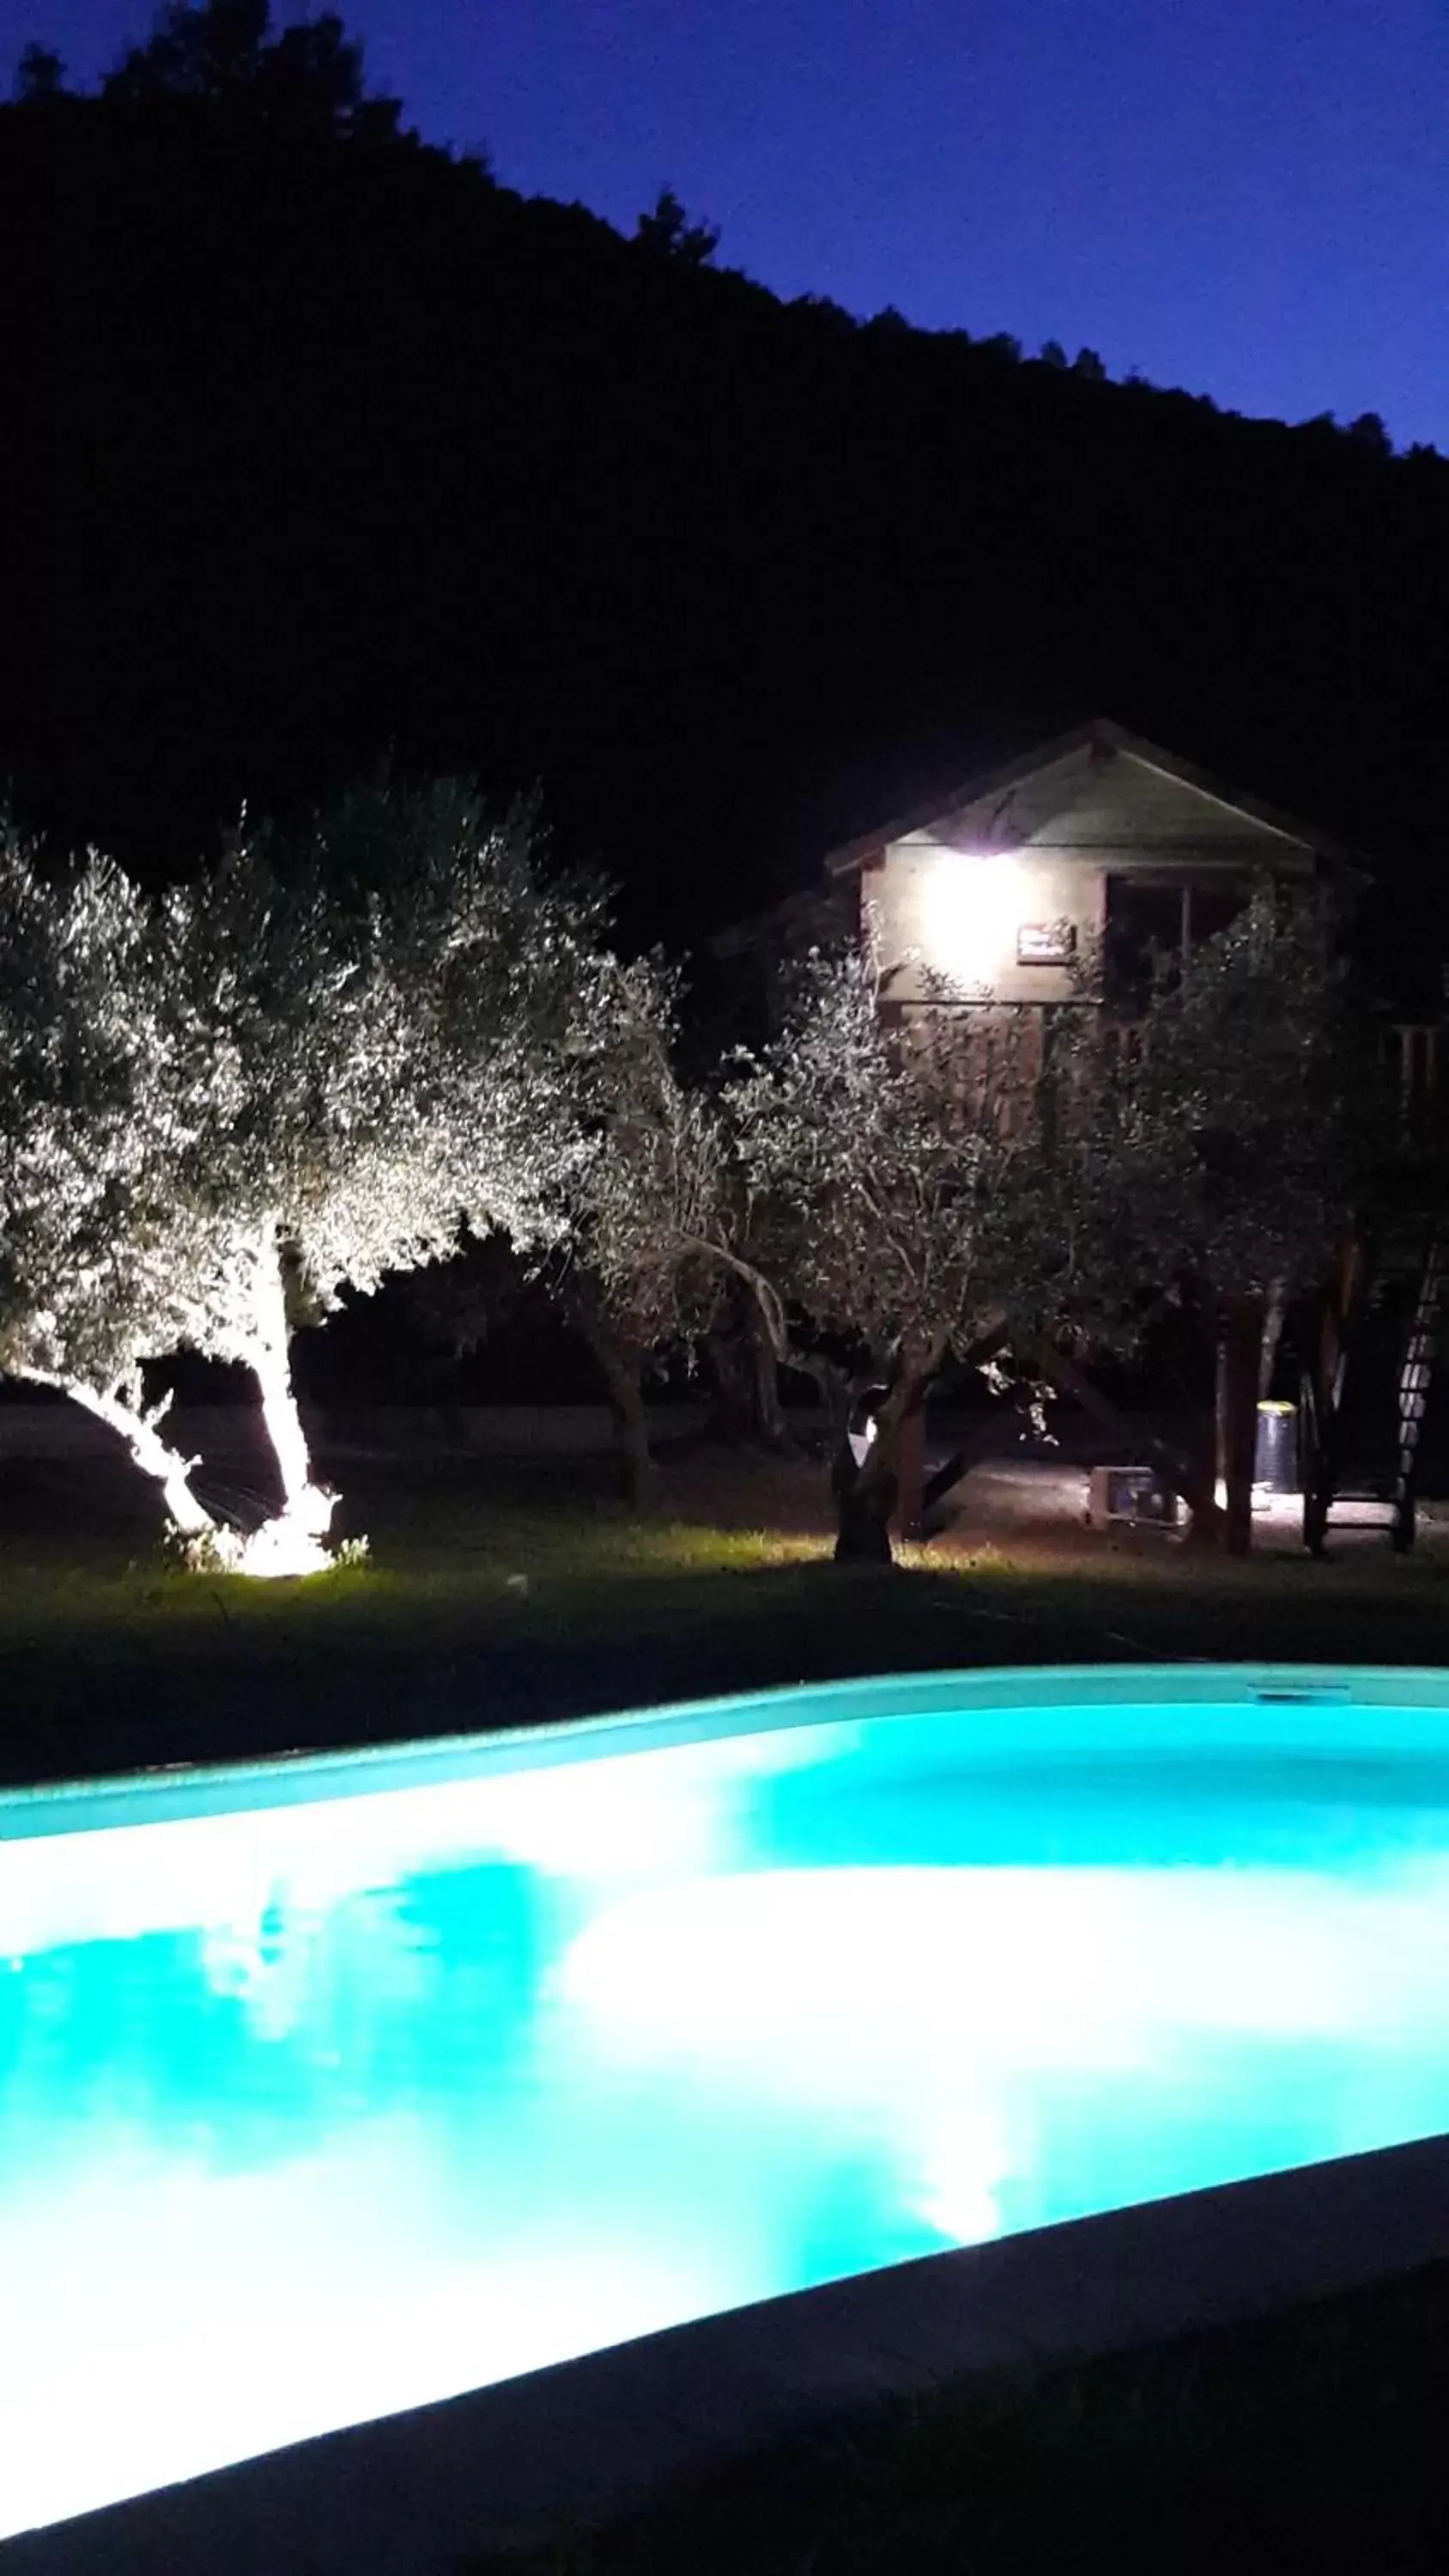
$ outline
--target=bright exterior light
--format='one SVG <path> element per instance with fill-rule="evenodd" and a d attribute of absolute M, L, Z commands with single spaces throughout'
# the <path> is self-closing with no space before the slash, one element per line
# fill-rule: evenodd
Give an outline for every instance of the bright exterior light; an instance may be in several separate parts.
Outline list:
<path fill-rule="evenodd" d="M 305 1487 L 297 1506 L 261 1525 L 244 1540 L 234 1570 L 248 1576 L 264 1578 L 305 1576 L 333 1569 L 334 1559 L 323 1542 L 336 1500 L 311 1484 Z"/>
<path fill-rule="evenodd" d="M 735 1734 L 591 1754 L 589 1738 L 447 1756 L 388 1756 L 387 1787 L 343 1795 L 335 1765 L 288 1774 L 285 1797 L 265 1767 L 221 1790 L 183 1778 L 181 1795 L 234 1804 L 166 1821 L 179 1784 L 0 1800 L 0 2538 L 332 2428 L 436 2399 L 711 2312 L 965 2242 L 1449 2129 L 1449 1710 L 1423 1701 L 1262 1707 L 1228 1674 L 1215 1704 L 1194 1675 L 1132 1677 L 1140 1698 L 1053 1706 L 1033 1677 L 922 1716 L 921 1683 L 832 1691 L 832 1723 L 791 1725 L 789 1699 L 740 1707 Z"/>
<path fill-rule="evenodd" d="M 1026 880 L 1020 860 L 1012 854 L 942 851 L 930 861 L 922 896 L 924 964 L 956 981 L 992 986 L 1015 964 L 1017 930 L 1027 904 Z"/>
<path fill-rule="evenodd" d="M 335 1554 L 324 1543 L 338 1497 L 308 1481 L 301 1486 L 282 1512 L 248 1533 L 207 1523 L 199 1534 L 183 1531 L 173 1522 L 173 1536 L 179 1543 L 183 1560 L 193 1571 L 233 1574 L 262 1579 L 308 1577 L 328 1572 L 367 1553 L 367 1541 L 353 1539 Z"/>

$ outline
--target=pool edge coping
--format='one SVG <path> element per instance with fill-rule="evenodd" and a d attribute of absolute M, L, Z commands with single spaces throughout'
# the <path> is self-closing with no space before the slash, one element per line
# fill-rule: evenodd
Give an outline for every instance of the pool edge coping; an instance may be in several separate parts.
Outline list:
<path fill-rule="evenodd" d="M 584 1753 L 636 1750 L 869 1717 L 925 1715 L 939 1709 L 1044 1709 L 1071 1699 L 1086 1707 L 1112 1700 L 1212 1703 L 1226 1684 L 1266 1703 L 1449 1708 L 1449 1667 L 1196 1660 L 1168 1662 L 971 1666 L 800 1683 L 647 1707 L 321 1750 L 304 1748 L 214 1764 L 165 1764 L 125 1773 L 0 1787 L 0 1847 L 8 1841 L 138 1820 L 114 1811 L 143 1798 L 149 1821 L 209 1814 L 231 1806 L 280 1807 L 297 1803 L 320 1782 L 336 1798 L 493 1771 L 551 1766 Z M 228 1794 L 245 1787 L 261 1793 L 244 1802 Z M 900 1706 L 860 1707 L 890 1694 Z"/>
<path fill-rule="evenodd" d="M 1439 2136 L 953 2249 L 676 2327 L 477 2391 L 325 2435 L 0 2543 L 0 2564 L 15 2576 L 174 2576 L 177 2567 L 205 2567 L 208 2576 L 457 2576 L 487 2554 L 544 2547 L 637 2510 L 777 2443 L 816 2434 L 874 2408 L 1012 2365 L 1053 2365 L 1145 2348 L 1387 2282 L 1449 2256 L 1449 2136 Z"/>

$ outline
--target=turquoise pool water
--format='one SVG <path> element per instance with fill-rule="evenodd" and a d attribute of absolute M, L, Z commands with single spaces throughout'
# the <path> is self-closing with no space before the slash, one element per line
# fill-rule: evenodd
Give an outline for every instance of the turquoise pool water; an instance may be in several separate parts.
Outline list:
<path fill-rule="evenodd" d="M 1080 2214 L 1449 2129 L 1449 1674 L 1281 1675 L 1195 1670 L 946 1677 L 810 1691 L 544 1734 L 0 1800 L 0 2535 L 286 2443 L 774 2293 Z"/>

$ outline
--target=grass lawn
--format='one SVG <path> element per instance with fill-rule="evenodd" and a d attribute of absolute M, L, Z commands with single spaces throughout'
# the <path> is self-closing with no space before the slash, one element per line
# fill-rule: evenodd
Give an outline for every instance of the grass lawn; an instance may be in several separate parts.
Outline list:
<path fill-rule="evenodd" d="M 830 1563 L 816 1471 L 695 1463 L 677 1474 L 664 1515 L 637 1521 L 558 1462 L 529 1468 L 440 1459 L 403 1467 L 347 1462 L 345 1526 L 371 1534 L 369 1565 L 300 1585 L 189 1577 L 165 1569 L 141 1491 L 103 1493 L 74 1468 L 14 1471 L 0 1503 L 0 1777 L 7 1783 L 497 1726 L 865 1672 L 1047 1662 L 1196 1658 L 1433 1663 L 1449 1659 L 1449 1565 L 1431 1551 L 1401 1561 L 1374 1545 L 1321 1565 L 1294 1554 L 1205 1564 L 1160 1537 L 1109 1539 L 1076 1530 L 1001 1539 L 971 1532 L 909 1554 L 898 1573 L 840 1573 Z"/>

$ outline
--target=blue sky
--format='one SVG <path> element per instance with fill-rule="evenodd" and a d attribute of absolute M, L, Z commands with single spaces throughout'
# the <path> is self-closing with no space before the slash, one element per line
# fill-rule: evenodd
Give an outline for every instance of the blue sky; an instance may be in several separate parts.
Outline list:
<path fill-rule="evenodd" d="M 815 290 L 865 314 L 892 303 L 915 322 L 1096 346 L 1110 369 L 1209 392 L 1224 405 L 1284 417 L 1381 411 L 1396 439 L 1449 443 L 1449 10 L 1440 0 L 934 0 L 353 0 L 343 14 L 365 41 L 373 81 L 401 93 L 411 120 L 433 139 L 488 146 L 500 178 L 526 191 L 579 199 L 626 227 L 667 179 L 692 211 L 723 225 L 722 257 L 788 294 Z M 0 53 L 12 59 L 32 35 L 54 44 L 87 79 L 150 20 L 145 0 L 0 0 Z"/>

